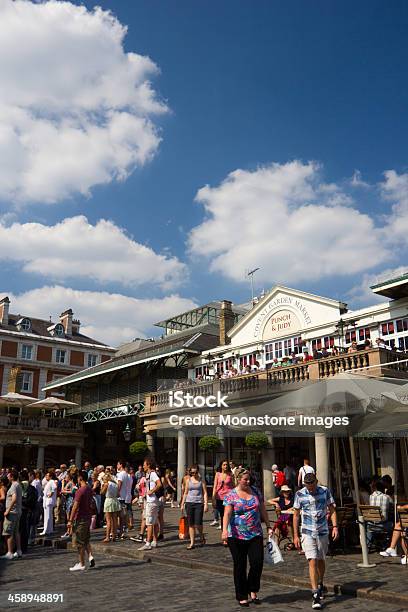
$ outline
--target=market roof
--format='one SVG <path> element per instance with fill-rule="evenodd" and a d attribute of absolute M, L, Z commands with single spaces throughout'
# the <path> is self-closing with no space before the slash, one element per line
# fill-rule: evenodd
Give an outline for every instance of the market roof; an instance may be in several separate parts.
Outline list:
<path fill-rule="evenodd" d="M 222 301 L 218 300 L 215 300 L 206 304 L 196 308 L 174 316 L 162 321 L 155 323 L 155 326 L 162 327 L 167 330 L 171 329 L 176 331 L 195 327 L 201 324 L 210 323 L 216 324 L 218 322 L 219 314 L 222 308 Z M 236 316 L 237 320 L 244 315 L 252 307 L 248 304 L 244 304 L 238 305 L 232 304 L 232 310 Z"/>
<path fill-rule="evenodd" d="M 408 272 L 406 273 L 394 278 L 388 279 L 370 287 L 375 294 L 381 295 L 390 299 L 400 299 L 408 296 Z"/>
<path fill-rule="evenodd" d="M 186 353 L 198 354 L 219 344 L 218 325 L 206 324 L 192 329 L 168 335 L 164 338 L 149 342 L 149 347 L 144 344 L 140 347 L 139 338 L 135 343 L 135 350 L 131 351 L 131 343 L 126 345 L 126 351 L 123 355 L 120 350 L 112 359 L 95 366 L 52 382 L 45 386 L 44 391 L 62 387 L 88 379 L 94 378 L 107 373 L 175 354 Z"/>

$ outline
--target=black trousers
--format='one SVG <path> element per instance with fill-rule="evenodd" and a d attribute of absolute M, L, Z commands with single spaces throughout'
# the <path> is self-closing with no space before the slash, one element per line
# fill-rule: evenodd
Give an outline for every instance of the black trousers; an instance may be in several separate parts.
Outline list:
<path fill-rule="evenodd" d="M 223 500 L 217 499 L 216 500 L 216 508 L 218 511 L 220 515 L 221 527 L 223 527 L 223 523 L 224 511 L 225 507 L 223 503 Z"/>
<path fill-rule="evenodd" d="M 248 540 L 228 537 L 228 543 L 233 560 L 234 570 L 234 581 L 237 601 L 247 600 L 250 592 L 258 593 L 260 589 L 260 579 L 262 574 L 264 553 L 263 548 L 263 539 L 260 535 Z M 247 575 L 247 560 L 249 560 L 249 571 Z"/>

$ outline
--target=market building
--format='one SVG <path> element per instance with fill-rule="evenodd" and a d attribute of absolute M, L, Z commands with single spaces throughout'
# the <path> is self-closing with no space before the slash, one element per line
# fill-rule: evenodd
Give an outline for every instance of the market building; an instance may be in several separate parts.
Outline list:
<path fill-rule="evenodd" d="M 58 321 L 44 320 L 10 312 L 10 299 L 4 296 L 0 301 L 0 391 L 3 396 L 9 392 L 17 393 L 33 399 L 43 399 L 47 396 L 64 397 L 64 391 L 60 389 L 51 392 L 42 390 L 47 383 L 51 383 L 90 366 L 98 365 L 111 359 L 116 349 L 81 333 L 81 325 L 79 319 L 74 319 L 72 310 L 68 309 L 61 314 Z M 42 467 L 72 458 L 79 460 L 85 443 L 85 438 L 81 421 L 77 419 L 65 418 L 63 412 L 20 405 L 2 404 L 0 408 L 0 465 L 21 464 Z"/>
<path fill-rule="evenodd" d="M 81 412 L 87 417 L 100 408 L 100 402 L 96 401 L 99 382 L 104 377 L 120 369 L 121 377 L 129 376 L 129 381 L 138 381 L 137 394 L 116 396 L 106 377 L 103 383 L 115 397 L 104 399 L 103 409 L 128 411 L 132 406 L 132 401 L 140 401 L 140 416 L 150 450 L 162 462 L 177 467 L 179 482 L 187 464 L 198 462 L 202 473 L 211 474 L 215 463 L 226 456 L 238 463 L 249 463 L 256 466 L 262 475 L 266 493 L 272 492 L 270 468 L 275 461 L 282 467 L 287 461 L 298 465 L 306 455 L 316 467 L 321 483 L 329 484 L 333 453 L 340 452 L 343 465 L 348 464 L 347 447 L 342 440 L 339 451 L 324 433 L 293 437 L 261 428 L 268 435 L 268 447 L 259 452 L 246 448 L 244 442 L 246 431 L 211 424 L 171 423 L 169 417 L 176 411 L 169 403 L 169 384 L 162 381 L 178 378 L 184 380 L 183 391 L 194 396 L 214 395 L 218 392 L 228 395 L 228 409 L 220 408 L 218 413 L 234 415 L 254 413 L 273 399 L 285 398 L 290 392 L 307 387 L 311 382 L 335 379 L 341 372 L 357 372 L 386 380 L 408 380 L 407 356 L 408 340 L 408 274 L 373 287 L 372 291 L 390 300 L 351 312 L 343 302 L 278 285 L 249 307 L 237 309 L 228 301 L 219 302 L 214 319 L 209 345 L 193 344 L 193 340 L 200 331 L 199 326 L 183 328 L 177 317 L 164 324 L 166 336 L 153 347 L 144 351 L 131 353 L 129 357 L 116 356 L 110 363 L 47 386 L 47 389 L 65 387 L 69 396 L 81 404 Z M 393 474 L 393 446 L 388 439 L 378 438 L 358 441 L 358 461 L 361 476 L 367 476 L 375 471 Z M 147 378 L 149 363 L 159 364 L 180 350 L 184 358 L 172 375 L 164 371 L 152 378 Z M 221 442 L 218 451 L 209 455 L 199 449 L 198 440 L 206 433 L 215 433 Z M 408 465 L 406 438 L 398 440 L 397 460 L 401 466 Z M 177 410 L 179 415 L 200 416 L 203 408 L 183 406 Z M 284 359 L 291 355 L 296 363 L 288 366 Z M 139 368 L 137 376 L 130 373 L 130 368 Z M 90 381 L 94 384 L 92 397 Z"/>

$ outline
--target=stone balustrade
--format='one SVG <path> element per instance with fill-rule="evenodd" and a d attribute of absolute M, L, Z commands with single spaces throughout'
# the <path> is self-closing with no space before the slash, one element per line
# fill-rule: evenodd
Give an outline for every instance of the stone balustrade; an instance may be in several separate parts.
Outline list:
<path fill-rule="evenodd" d="M 311 381 L 322 380 L 344 372 L 355 372 L 359 374 L 382 377 L 407 378 L 408 383 L 408 354 L 380 348 L 374 348 L 368 350 L 342 354 L 287 366 L 282 366 L 230 378 L 202 382 L 182 385 L 178 385 L 172 389 L 158 391 L 146 395 L 144 414 L 154 413 L 169 410 L 169 391 L 182 390 L 185 394 L 189 393 L 192 397 L 214 395 L 219 391 L 223 395 L 228 394 L 228 401 L 232 403 L 242 400 L 261 398 L 278 391 L 284 391 L 285 387 L 297 388 Z"/>
<path fill-rule="evenodd" d="M 24 432 L 31 431 L 43 431 L 64 432 L 82 433 L 83 429 L 81 422 L 77 420 L 64 418 L 53 418 L 38 416 L 28 416 L 0 415 L 0 429 L 24 431 Z"/>

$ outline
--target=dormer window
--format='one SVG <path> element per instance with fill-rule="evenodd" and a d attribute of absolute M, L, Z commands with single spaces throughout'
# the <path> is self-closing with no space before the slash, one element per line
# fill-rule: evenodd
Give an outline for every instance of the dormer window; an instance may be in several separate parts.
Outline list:
<path fill-rule="evenodd" d="M 56 324 L 49 327 L 48 326 L 48 330 L 53 336 L 60 337 L 64 337 L 65 333 L 65 330 L 63 324 L 59 323 Z"/>
<path fill-rule="evenodd" d="M 17 326 L 20 331 L 30 332 L 32 326 L 31 321 L 29 318 L 23 317 L 25 318 L 22 318 L 17 321 Z"/>

